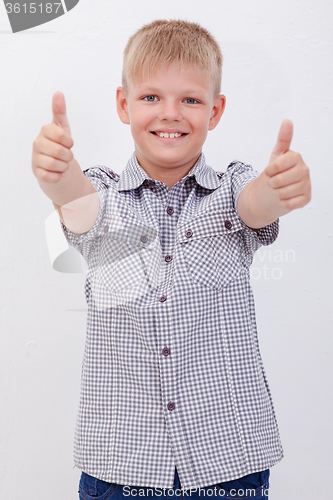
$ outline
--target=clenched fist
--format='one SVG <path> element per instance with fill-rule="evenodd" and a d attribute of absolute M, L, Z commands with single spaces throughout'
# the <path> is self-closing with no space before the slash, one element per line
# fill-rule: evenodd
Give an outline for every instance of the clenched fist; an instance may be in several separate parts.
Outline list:
<path fill-rule="evenodd" d="M 300 154 L 289 150 L 290 145 L 293 133 L 293 123 L 289 120 L 284 120 L 280 129 L 277 142 L 273 150 L 268 167 L 264 171 L 269 178 L 268 185 L 272 190 L 272 195 L 282 208 L 287 212 L 297 208 L 301 208 L 309 202 L 311 198 L 311 187 L 309 169 L 304 162 Z"/>
<path fill-rule="evenodd" d="M 52 105 L 53 119 L 52 123 L 43 126 L 39 135 L 33 143 L 32 165 L 32 169 L 38 180 L 48 183 L 56 183 L 60 181 L 69 167 L 70 163 L 74 158 L 71 149 L 73 145 L 69 123 L 66 114 L 66 108 L 64 96 L 61 92 L 56 92 L 53 96 Z"/>
<path fill-rule="evenodd" d="M 64 96 L 61 92 L 57 92 L 53 95 L 52 104 L 53 120 L 50 124 L 43 126 L 39 135 L 33 143 L 32 169 L 42 190 L 52 201 L 63 223 L 75 233 L 80 234 L 89 230 L 93 225 L 97 218 L 99 210 L 99 200 L 98 195 L 93 185 L 83 173 L 78 163 L 74 158 L 71 149 L 73 145 L 69 123 L 66 114 L 66 108 Z"/>

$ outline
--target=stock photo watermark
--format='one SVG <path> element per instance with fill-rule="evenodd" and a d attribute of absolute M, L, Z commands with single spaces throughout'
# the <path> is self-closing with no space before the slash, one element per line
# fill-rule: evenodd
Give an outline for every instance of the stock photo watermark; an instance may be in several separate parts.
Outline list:
<path fill-rule="evenodd" d="M 76 6 L 79 2 L 79 0 L 57 0 L 59 1 L 41 0 L 34 2 L 21 0 L 17 1 L 10 1 L 4 0 L 4 3 L 11 27 L 14 34 L 49 22 L 65 14 Z"/>
<path fill-rule="evenodd" d="M 250 276 L 252 280 L 257 280 L 261 279 L 268 280 L 280 280 L 283 276 L 283 268 L 285 264 L 296 263 L 296 254 L 295 250 L 274 250 L 265 248 L 261 248 L 255 255 L 253 261 L 250 271 Z"/>
<path fill-rule="evenodd" d="M 268 498 L 268 488 L 264 486 L 258 490 L 249 488 L 243 489 L 231 489 L 227 491 L 222 488 L 216 486 L 213 488 L 190 488 L 192 489 L 180 488 L 176 489 L 170 488 L 135 488 L 128 486 L 123 486 L 123 496 L 128 497 L 163 497 L 167 496 L 170 497 L 174 496 L 178 497 L 182 496 L 183 498 L 188 497 L 192 497 L 192 493 L 197 499 L 198 495 L 201 498 L 208 497 L 233 498 Z"/>

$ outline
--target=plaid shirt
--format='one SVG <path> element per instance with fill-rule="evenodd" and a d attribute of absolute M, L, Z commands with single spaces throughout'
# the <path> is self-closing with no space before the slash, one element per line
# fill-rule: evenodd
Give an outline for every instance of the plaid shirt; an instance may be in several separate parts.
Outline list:
<path fill-rule="evenodd" d="M 124 485 L 162 487 L 172 487 L 176 465 L 182 488 L 194 488 L 212 485 L 266 469 L 280 461 L 283 455 L 275 415 L 258 345 L 254 303 L 249 277 L 249 268 L 255 251 L 262 245 L 270 245 L 278 235 L 278 221 L 255 232 L 242 223 L 237 211 L 237 199 L 244 186 L 258 175 L 251 166 L 238 162 L 231 163 L 225 173 L 218 173 L 206 165 L 203 154 L 188 174 L 170 189 L 164 184 L 149 178 L 133 155 L 120 176 L 102 165 L 84 171 L 96 189 L 100 200 L 99 216 L 91 230 L 78 237 L 61 224 L 68 241 L 81 252 L 88 264 L 85 290 L 88 306 L 87 335 L 82 371 L 81 397 L 75 436 L 75 464 L 87 473 L 105 481 Z"/>

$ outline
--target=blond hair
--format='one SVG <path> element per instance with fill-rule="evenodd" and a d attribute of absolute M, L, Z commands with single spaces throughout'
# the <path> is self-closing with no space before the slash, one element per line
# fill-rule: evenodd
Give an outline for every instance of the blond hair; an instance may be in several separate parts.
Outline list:
<path fill-rule="evenodd" d="M 163 65 L 176 62 L 182 65 L 195 65 L 199 69 L 206 72 L 211 80 L 213 85 L 214 99 L 220 94 L 222 65 L 222 55 L 219 45 L 210 33 L 198 24 L 179 20 L 157 20 L 144 26 L 131 36 L 125 48 L 122 77 L 122 85 L 126 93 L 130 85 L 137 77 L 148 76 L 155 70 Z"/>

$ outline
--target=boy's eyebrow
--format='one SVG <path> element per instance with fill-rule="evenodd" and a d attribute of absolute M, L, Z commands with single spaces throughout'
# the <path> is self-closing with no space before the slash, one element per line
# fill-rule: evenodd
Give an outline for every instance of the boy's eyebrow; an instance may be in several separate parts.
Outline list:
<path fill-rule="evenodd" d="M 149 86 L 142 87 L 138 86 L 137 88 L 139 93 L 154 93 L 158 94 L 161 93 L 161 89 L 155 87 Z M 192 94 L 202 93 L 206 94 L 208 92 L 203 88 L 199 87 L 195 88 L 191 87 L 193 88 L 181 89 L 181 93 L 184 94 Z"/>

